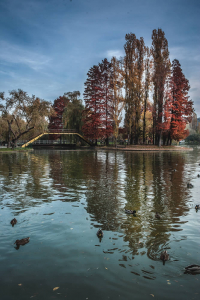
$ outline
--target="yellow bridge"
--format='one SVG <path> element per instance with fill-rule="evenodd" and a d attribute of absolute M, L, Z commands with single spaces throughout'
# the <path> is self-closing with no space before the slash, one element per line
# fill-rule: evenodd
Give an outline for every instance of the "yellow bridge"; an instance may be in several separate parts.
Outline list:
<path fill-rule="evenodd" d="M 22 147 L 26 147 L 30 144 L 34 142 L 40 138 L 41 137 L 45 135 L 71 135 L 73 134 L 78 136 L 88 144 L 91 146 L 94 146 L 92 145 L 94 144 L 89 141 L 84 137 L 75 131 L 75 130 L 62 129 L 60 130 L 50 130 L 47 132 L 45 132 L 37 136 L 26 143 L 22 145 Z"/>

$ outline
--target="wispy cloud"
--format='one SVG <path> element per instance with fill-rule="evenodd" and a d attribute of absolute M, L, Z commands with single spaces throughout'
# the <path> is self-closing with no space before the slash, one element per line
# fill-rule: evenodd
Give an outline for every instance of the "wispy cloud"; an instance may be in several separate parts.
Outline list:
<path fill-rule="evenodd" d="M 20 64 L 25 65 L 34 70 L 35 71 L 39 71 L 43 69 L 50 63 L 51 59 L 51 58 L 45 55 L 38 53 L 37 52 L 28 50 L 23 47 L 3 41 L 0 44 L 1 51 L 0 54 L 0 59 L 1 63 L 8 64 Z"/>
<path fill-rule="evenodd" d="M 123 56 L 124 56 L 124 52 L 121 50 L 108 50 L 106 53 L 106 55 L 109 59 L 113 57 L 113 56 L 117 58 L 119 58 Z"/>

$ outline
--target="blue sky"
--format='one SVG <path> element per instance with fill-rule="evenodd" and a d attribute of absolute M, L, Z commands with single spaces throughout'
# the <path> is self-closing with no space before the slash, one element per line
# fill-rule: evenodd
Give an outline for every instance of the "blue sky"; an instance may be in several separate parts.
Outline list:
<path fill-rule="evenodd" d="M 168 41 L 171 61 L 175 58 L 179 60 L 186 78 L 189 79 L 191 88 L 189 93 L 193 101 L 196 113 L 200 118 L 200 0 L 194 0 L 76 0 L 0 0 L 0 91 L 8 92 L 9 90 L 21 88 L 30 95 L 35 95 L 46 100 L 52 101 L 65 92 L 78 90 L 83 93 L 88 70 L 95 64 L 99 63 L 105 58 L 109 59 L 114 55 L 118 57 L 124 55 L 125 33 L 135 33 L 137 38 L 143 37 L 146 45 L 151 47 L 151 39 L 152 29 L 162 28 Z"/>

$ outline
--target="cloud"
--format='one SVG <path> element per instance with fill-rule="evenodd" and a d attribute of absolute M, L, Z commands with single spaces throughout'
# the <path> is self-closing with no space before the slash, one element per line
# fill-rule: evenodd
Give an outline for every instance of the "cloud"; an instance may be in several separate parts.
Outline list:
<path fill-rule="evenodd" d="M 124 52 L 121 50 L 108 50 L 106 53 L 106 55 L 108 58 L 109 59 L 113 57 L 113 56 L 117 58 L 119 58 L 123 56 L 124 56 Z"/>
<path fill-rule="evenodd" d="M 50 63 L 51 59 L 51 58 L 45 55 L 37 53 L 38 52 L 27 50 L 20 46 L 3 41 L 0 44 L 1 49 L 0 56 L 0 60 L 2 64 L 20 64 L 25 65 L 34 70 L 34 71 L 38 71 L 44 69 Z"/>

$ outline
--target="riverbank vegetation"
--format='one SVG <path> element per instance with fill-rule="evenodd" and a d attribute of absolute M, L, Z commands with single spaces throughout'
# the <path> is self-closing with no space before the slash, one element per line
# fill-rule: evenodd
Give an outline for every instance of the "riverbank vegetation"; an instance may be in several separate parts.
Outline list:
<path fill-rule="evenodd" d="M 124 48 L 125 55 L 119 59 L 112 57 L 110 61 L 106 58 L 89 69 L 85 83 L 85 89 L 83 94 L 84 104 L 80 98 L 80 91 L 68 92 L 56 99 L 53 104 L 38 97 L 30 96 L 21 89 L 10 91 L 7 98 L 4 93 L 0 93 L 0 140 L 9 147 L 16 146 L 20 140 L 29 140 L 45 131 L 52 130 L 73 129 L 82 134 L 88 139 L 97 145 L 99 141 L 108 145 L 111 138 L 116 146 L 119 139 L 131 145 L 145 144 L 162 145 L 171 145 L 172 140 L 177 141 L 184 139 L 188 136 L 189 131 L 185 126 L 191 122 L 194 114 L 193 102 L 189 97 L 188 93 L 190 88 L 189 82 L 182 71 L 180 62 L 176 58 L 170 63 L 168 42 L 162 29 L 154 29 L 152 33 L 152 43 L 151 47 L 146 46 L 143 37 L 138 38 L 132 33 L 126 34 Z M 58 135 L 50 135 L 50 139 L 58 139 L 62 137 Z"/>

